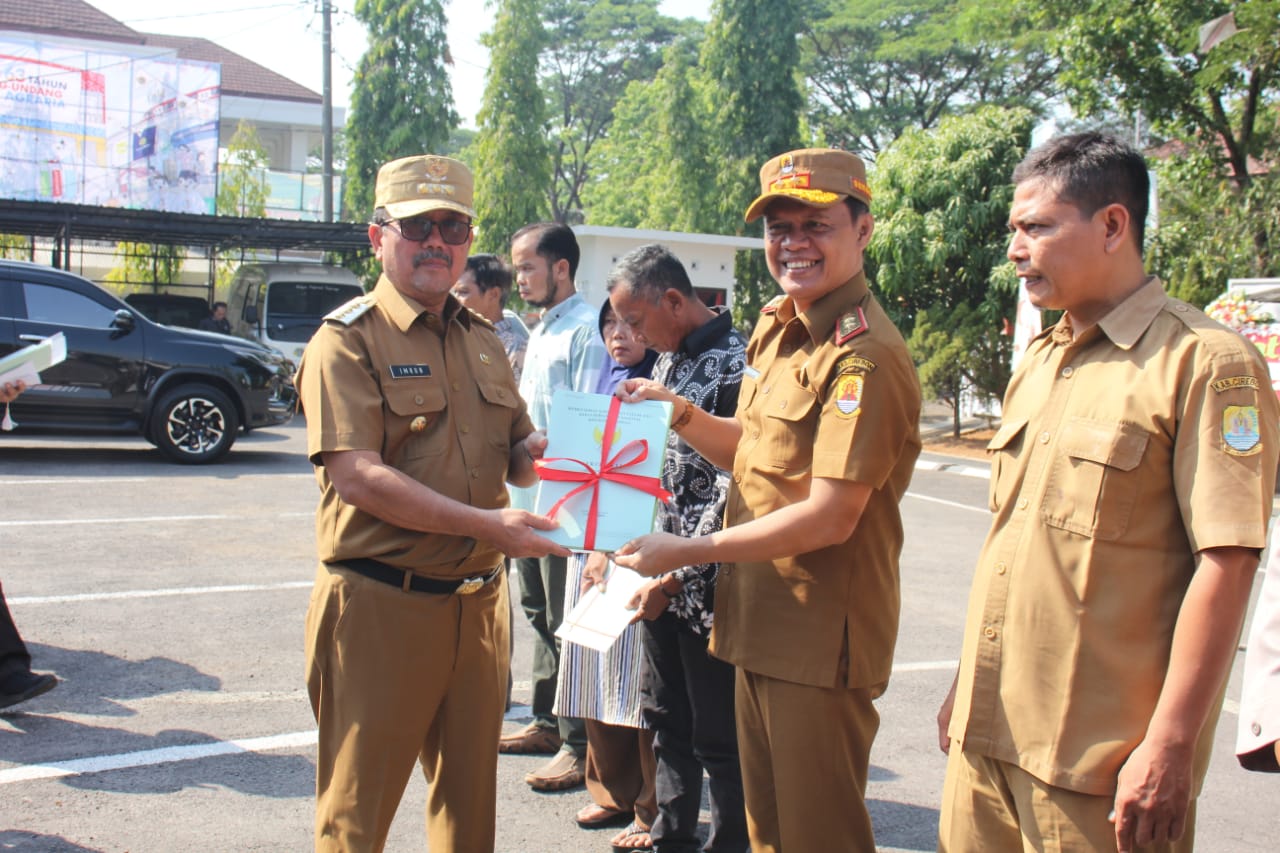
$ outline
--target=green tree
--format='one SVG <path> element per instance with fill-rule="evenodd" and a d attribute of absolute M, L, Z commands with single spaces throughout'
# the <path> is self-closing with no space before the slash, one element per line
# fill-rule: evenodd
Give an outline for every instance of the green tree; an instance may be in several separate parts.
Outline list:
<path fill-rule="evenodd" d="M 701 57 L 708 84 L 708 96 L 716 107 L 712 120 L 711 161 L 718 165 L 713 193 L 718 205 L 709 217 L 716 233 L 745 234 L 744 212 L 759 191 L 759 167 L 770 157 L 801 146 L 800 117 L 803 102 L 798 82 L 799 51 L 797 33 L 803 10 L 798 0 L 716 0 Z M 763 251 L 738 253 L 735 265 L 735 321 L 741 329 L 753 326 L 761 308 L 776 292 L 776 284 L 764 266 Z"/>
<path fill-rule="evenodd" d="M 651 80 L 660 68 L 664 48 L 675 39 L 680 24 L 658 13 L 658 0 L 543 0 L 543 18 L 547 36 L 541 53 L 542 85 L 549 109 L 553 178 L 549 191 L 551 215 L 557 221 L 572 223 L 583 221 L 582 193 L 593 172 L 594 149 L 607 132 L 614 118 L 614 107 L 632 80 Z"/>
<path fill-rule="evenodd" d="M 988 303 L 989 296 L 997 297 L 999 311 L 991 314 L 994 330 L 999 328 L 1001 316 L 1011 316 L 1014 292 L 989 294 L 993 271 L 1006 264 L 1007 220 L 1013 192 L 1010 176 L 1028 148 L 1033 117 L 1029 111 L 986 107 L 968 115 L 948 117 L 931 131 L 909 130 L 881 154 L 871 180 L 877 224 L 867 254 L 875 261 L 877 289 L 885 296 L 885 307 L 900 328 L 910 330 L 921 310 L 945 311 L 963 303 L 975 307 Z"/>
<path fill-rule="evenodd" d="M 146 285 L 157 291 L 161 285 L 172 284 L 177 280 L 184 266 L 187 255 L 186 248 L 181 246 L 120 241 L 116 247 L 116 264 L 104 275 L 104 283 L 118 294 L 123 295 L 138 290 L 138 285 Z"/>
<path fill-rule="evenodd" d="M 1042 0 L 1045 19 L 1059 28 L 1058 46 L 1064 61 L 1063 80 L 1068 87 L 1072 105 L 1080 114 L 1093 115 L 1111 108 L 1143 116 L 1157 133 L 1175 139 L 1199 153 L 1199 174 L 1180 173 L 1197 184 L 1194 190 L 1209 207 L 1200 216 L 1215 216 L 1223 178 L 1234 197 L 1229 207 L 1246 216 L 1259 199 L 1249 165 L 1251 157 L 1274 164 L 1278 158 L 1273 122 L 1266 119 L 1280 98 L 1280 0 L 1163 0 L 1159 3 L 1118 6 L 1094 0 L 1083 3 L 1064 0 Z M 1252 264 L 1230 269 L 1224 259 L 1213 276 L 1221 286 L 1228 275 L 1261 275 L 1276 269 L 1280 254 L 1275 243 L 1274 205 L 1256 217 L 1248 235 Z M 1199 47 L 1200 26 L 1231 11 L 1240 30 L 1209 50 Z M 1203 275 L 1214 268 L 1213 247 L 1225 243 L 1241 217 L 1232 215 L 1213 231 L 1220 236 L 1203 242 L 1205 250 L 1198 262 L 1187 267 Z M 1189 279 L 1187 287 L 1194 289 L 1203 283 Z"/>
<path fill-rule="evenodd" d="M 907 341 L 926 397 L 940 400 L 952 408 L 952 435 L 960 437 L 963 403 L 966 397 L 977 398 L 988 404 L 1001 398 L 1010 376 L 1011 336 L 994 334 L 988 311 L 962 303 L 944 311 L 921 311 Z"/>
<path fill-rule="evenodd" d="M 816 0 L 817 8 L 803 31 L 804 69 L 816 110 L 813 121 L 829 145 L 875 155 L 909 128 L 929 129 L 947 115 L 966 112 L 982 105 L 1023 106 L 1039 110 L 1053 93 L 1056 63 L 1020 0 L 895 0 L 892 4 L 873 0 Z"/>
<path fill-rule="evenodd" d="M 591 223 L 610 226 L 699 232 L 715 230 L 714 168 L 709 159 L 710 111 L 704 85 L 696 71 L 697 40 L 683 37 L 665 51 L 663 66 L 653 81 L 632 81 L 618 104 L 608 136 L 599 143 L 595 164 L 596 178 L 584 188 L 583 196 Z"/>
<path fill-rule="evenodd" d="M 475 251 L 507 253 L 512 233 L 527 224 L 546 219 L 547 189 L 551 183 L 551 157 L 546 141 L 546 106 L 537 82 L 538 55 L 546 35 L 538 17 L 538 0 L 497 0 L 493 30 L 482 38 L 491 53 L 482 104 L 478 117 L 478 133 L 469 154 L 474 166 L 476 185 L 476 209 L 480 221 Z"/>
<path fill-rule="evenodd" d="M 242 217 L 265 217 L 269 186 L 267 175 L 269 157 L 253 125 L 241 120 L 228 144 L 225 161 L 219 165 L 218 187 L 216 198 L 216 211 L 218 215 Z"/>
<path fill-rule="evenodd" d="M 933 131 L 909 130 L 883 152 L 871 180 L 877 224 L 867 252 L 885 308 L 905 335 L 928 390 L 956 407 L 954 425 L 958 435 L 960 390 L 985 398 L 1000 398 L 1008 379 L 1009 340 L 999 334 L 1006 319 L 1015 316 L 1017 281 L 1006 258 L 1008 213 L 1013 193 L 1010 176 L 1028 148 L 1033 117 L 1028 110 L 985 107 L 971 114 L 944 118 Z"/>
<path fill-rule="evenodd" d="M 368 217 L 372 211 L 377 170 L 385 162 L 401 157 L 442 151 L 459 119 L 453 105 L 452 89 L 445 65 L 451 62 L 446 39 L 446 18 L 441 0 L 355 0 L 354 13 L 368 30 L 368 46 L 356 69 L 347 128 L 347 154 L 345 196 L 347 215 L 354 218 Z"/>
<path fill-rule="evenodd" d="M 15 259 L 29 259 L 33 248 L 32 239 L 26 235 L 8 234 L 0 234 L 0 258 Z"/>

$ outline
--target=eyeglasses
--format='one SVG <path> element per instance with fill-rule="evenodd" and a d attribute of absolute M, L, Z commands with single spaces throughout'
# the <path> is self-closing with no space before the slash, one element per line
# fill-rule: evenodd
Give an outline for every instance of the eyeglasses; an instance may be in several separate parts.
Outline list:
<path fill-rule="evenodd" d="M 472 223 L 468 220 L 449 218 L 437 222 L 422 216 L 406 219 L 398 220 L 398 227 L 390 221 L 381 223 L 383 227 L 391 228 L 407 241 L 420 243 L 428 239 L 434 226 L 437 229 L 443 242 L 450 245 L 460 245 L 466 242 L 471 230 Z"/>

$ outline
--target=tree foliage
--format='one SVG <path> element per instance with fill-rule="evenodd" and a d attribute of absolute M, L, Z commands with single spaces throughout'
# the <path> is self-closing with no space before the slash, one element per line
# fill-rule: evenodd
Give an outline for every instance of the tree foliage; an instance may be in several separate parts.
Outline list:
<path fill-rule="evenodd" d="M 269 158 L 254 126 L 242 119 L 228 144 L 225 161 L 219 165 L 219 177 L 216 198 L 216 211 L 218 215 L 244 217 L 265 217 L 269 186 L 266 172 L 269 166 Z"/>
<path fill-rule="evenodd" d="M 137 285 L 157 286 L 175 283 L 183 268 L 187 254 L 185 247 L 180 246 L 122 241 L 116 245 L 116 264 L 104 275 L 104 282 L 121 295 L 137 290 Z"/>
<path fill-rule="evenodd" d="M 472 161 L 476 183 L 476 207 L 480 222 L 475 251 L 502 253 L 508 252 L 511 235 L 523 225 L 546 219 L 548 190 L 552 177 L 550 153 L 546 141 L 546 105 L 537 81 L 538 56 L 545 39 L 537 0 L 501 0 L 496 4 L 494 29 L 483 38 L 490 51 L 490 63 L 478 123 L 479 131 L 472 147 L 465 156 Z"/>
<path fill-rule="evenodd" d="M 356 68 L 347 128 L 347 153 L 345 197 L 348 218 L 363 218 L 371 214 L 377 170 L 383 163 L 401 157 L 442 151 L 459 119 L 453 105 L 451 85 L 445 65 L 452 63 L 447 44 L 445 15 L 442 0 L 355 0 L 354 13 L 368 30 L 368 45 Z"/>
<path fill-rule="evenodd" d="M 701 59 L 708 83 L 708 97 L 714 106 L 709 152 L 717 167 L 714 190 L 716 209 L 707 216 L 714 233 L 745 234 L 744 212 L 759 191 L 759 168 L 772 156 L 802 146 L 799 118 L 804 104 L 798 82 L 799 51 L 797 32 L 803 14 L 798 0 L 715 0 Z M 735 321 L 742 329 L 752 327 L 760 310 L 776 291 L 776 285 L 764 267 L 763 252 L 739 253 L 736 264 Z"/>
<path fill-rule="evenodd" d="M 983 398 L 1000 398 L 1008 379 L 1009 338 L 1000 335 L 1005 319 L 1015 316 L 1017 281 L 1006 258 L 1008 213 L 1014 191 L 1009 177 L 1028 147 L 1033 118 L 1028 110 L 985 107 L 971 114 L 944 118 L 934 130 L 906 132 L 881 155 L 872 178 L 873 210 L 879 218 L 867 254 L 875 269 L 875 285 L 889 314 L 905 334 L 927 391 L 953 404 L 958 432 L 961 391 Z"/>
<path fill-rule="evenodd" d="M 986 107 L 968 115 L 945 118 L 936 129 L 908 131 L 883 153 L 872 176 L 873 210 L 879 218 L 867 253 L 876 263 L 876 286 L 884 295 L 886 308 L 900 328 L 909 331 L 921 310 L 947 311 L 963 303 L 977 308 L 995 298 L 1000 311 L 992 313 L 993 329 L 999 329 L 1000 316 L 1011 316 L 1013 293 L 990 292 L 993 272 L 1006 263 L 1007 218 L 1014 191 L 1009 178 L 1028 148 L 1033 118 L 1029 111 Z"/>
<path fill-rule="evenodd" d="M 908 129 L 931 129 L 944 117 L 985 105 L 1021 106 L 1039 110 L 1053 93 L 1056 64 L 1020 0 L 895 0 L 892 4 L 873 0 L 816 0 L 816 13 L 809 17 L 803 33 L 804 69 L 816 110 L 813 121 L 829 145 L 875 155 Z"/>
<path fill-rule="evenodd" d="M 575 223 L 583 221 L 583 189 L 593 174 L 594 150 L 614 120 L 614 107 L 632 81 L 651 81 L 661 66 L 663 49 L 675 39 L 680 25 L 657 12 L 658 0 L 544 0 L 543 18 L 547 33 L 540 59 L 542 83 L 549 110 L 553 179 L 548 189 L 551 214 L 556 221 Z"/>
<path fill-rule="evenodd" d="M 1266 163 L 1273 173 L 1280 159 L 1273 117 L 1280 94 L 1280 0 L 1162 0 L 1158 3 L 1118 6 L 1098 0 L 1043 0 L 1046 19 L 1060 26 L 1059 48 L 1073 108 L 1087 116 L 1110 108 L 1144 115 L 1158 133 L 1177 140 L 1195 151 L 1196 171 L 1174 167 L 1169 172 L 1188 182 L 1172 188 L 1175 195 L 1188 191 L 1177 203 L 1202 206 L 1199 216 L 1212 216 L 1230 209 L 1225 221 L 1208 223 L 1213 237 L 1199 242 L 1205 249 L 1184 268 L 1190 277 L 1182 284 L 1194 291 L 1208 278 L 1216 278 L 1220 289 L 1228 275 L 1260 275 L 1275 271 L 1280 255 L 1275 240 L 1274 205 L 1254 219 L 1245 241 L 1253 263 L 1230 268 L 1223 258 L 1214 274 L 1216 247 L 1245 235 L 1237 229 L 1255 206 L 1274 198 L 1274 190 L 1256 191 L 1249 158 Z M 1208 50 L 1199 49 L 1199 27 L 1231 11 L 1240 31 Z M 1185 218 L 1172 243 L 1197 253 L 1185 239 L 1197 226 Z M 1224 181 L 1234 198 L 1221 196 Z"/>
<path fill-rule="evenodd" d="M 691 38 L 682 38 L 665 51 L 663 66 L 653 81 L 632 81 L 617 105 L 609 134 L 599 144 L 595 160 L 595 179 L 585 187 L 583 196 L 591 223 L 610 226 L 697 232 L 715 230 L 714 166 L 710 159 L 710 110 L 705 86 L 696 69 L 697 43 Z"/>

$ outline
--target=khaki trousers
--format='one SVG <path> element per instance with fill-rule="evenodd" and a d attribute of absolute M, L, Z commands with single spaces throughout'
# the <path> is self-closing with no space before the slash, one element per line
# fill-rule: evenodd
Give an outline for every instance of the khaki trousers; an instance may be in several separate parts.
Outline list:
<path fill-rule="evenodd" d="M 488 853 L 494 850 L 497 753 L 509 662 L 509 605 L 505 574 L 470 596 L 406 592 L 340 568 L 320 565 L 306 620 L 307 685 L 319 729 L 315 847 L 316 851 L 381 851 L 416 759 L 429 783 L 425 823 L 432 853 Z"/>
<path fill-rule="evenodd" d="M 1108 819 L 1115 798 L 1082 793 L 1049 785 L 1016 765 L 965 751 L 952 739 L 943 793 L 938 850 L 942 853 L 961 853 L 965 851 L 1025 851 L 1029 853 L 1091 853 L 1117 850 L 1113 825 Z M 1183 839 L 1175 843 L 1139 848 L 1152 853 L 1188 853 L 1193 849 L 1195 802 L 1193 798 Z"/>
<path fill-rule="evenodd" d="M 880 721 L 869 688 L 823 688 L 774 679 L 737 668 L 736 693 L 737 732 L 751 850 L 755 853 L 826 853 L 836 850 L 875 853 L 873 830 L 864 799 L 868 776 L 870 749 Z"/>
<path fill-rule="evenodd" d="M 585 780 L 587 790 L 596 805 L 621 811 L 634 811 L 636 819 L 646 827 L 651 827 L 657 815 L 655 786 L 656 760 L 653 746 L 654 732 L 650 730 L 608 724 L 588 718 L 585 722 L 587 737 Z"/>

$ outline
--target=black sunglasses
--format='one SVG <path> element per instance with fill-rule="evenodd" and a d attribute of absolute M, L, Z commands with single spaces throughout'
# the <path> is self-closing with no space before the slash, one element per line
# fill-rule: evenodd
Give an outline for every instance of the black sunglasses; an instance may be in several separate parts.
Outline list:
<path fill-rule="evenodd" d="M 405 240 L 417 243 L 427 240 L 431 233 L 433 226 L 438 229 L 441 239 L 447 244 L 460 245 L 465 243 L 470 233 L 472 224 L 469 220 L 455 219 L 447 219 L 436 222 L 424 216 L 398 220 L 398 227 L 390 221 L 382 223 L 383 227 L 393 228 Z"/>

